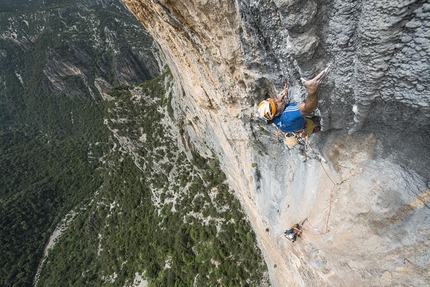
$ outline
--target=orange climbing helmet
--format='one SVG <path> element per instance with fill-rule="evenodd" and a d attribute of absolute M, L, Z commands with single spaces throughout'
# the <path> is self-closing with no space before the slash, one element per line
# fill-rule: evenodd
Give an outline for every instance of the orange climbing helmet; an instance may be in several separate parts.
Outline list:
<path fill-rule="evenodd" d="M 271 98 L 268 99 L 263 101 L 259 103 L 258 108 L 258 115 L 259 117 L 263 117 L 263 116 L 270 121 L 271 120 L 273 119 L 276 112 L 276 105 L 275 101 Z"/>

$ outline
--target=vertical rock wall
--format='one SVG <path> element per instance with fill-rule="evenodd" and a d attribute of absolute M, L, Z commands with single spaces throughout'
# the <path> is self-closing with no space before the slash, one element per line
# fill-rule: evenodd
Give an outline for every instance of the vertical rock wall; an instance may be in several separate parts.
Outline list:
<path fill-rule="evenodd" d="M 402 0 L 398 1 L 378 0 L 367 1 L 323 0 L 250 0 L 221 1 L 213 0 L 122 0 L 160 45 L 180 88 L 174 104 L 182 111 L 178 116 L 192 145 L 202 153 L 219 157 L 230 184 L 236 191 L 250 217 L 268 264 L 274 286 L 423 286 L 429 284 L 430 189 L 427 183 L 430 179 L 430 133 L 430 86 L 430 5 L 424 1 Z M 276 140 L 274 127 L 266 125 L 254 117 L 256 103 L 282 89 L 283 79 L 288 79 L 290 98 L 298 103 L 306 98 L 305 88 L 300 84 L 300 77 L 309 78 L 330 64 L 332 72 L 320 90 L 320 104 L 316 113 L 322 117 L 323 132 L 312 136 L 310 150 L 288 150 L 282 142 Z M 291 225 L 306 218 L 303 239 L 293 245 L 281 235 Z"/>

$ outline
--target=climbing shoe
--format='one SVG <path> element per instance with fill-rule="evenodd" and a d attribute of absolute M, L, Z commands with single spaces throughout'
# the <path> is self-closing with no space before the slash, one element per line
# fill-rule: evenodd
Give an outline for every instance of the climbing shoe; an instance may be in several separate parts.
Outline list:
<path fill-rule="evenodd" d="M 320 131 L 321 129 L 321 127 L 319 126 L 315 126 L 313 130 L 313 133 L 316 133 Z"/>

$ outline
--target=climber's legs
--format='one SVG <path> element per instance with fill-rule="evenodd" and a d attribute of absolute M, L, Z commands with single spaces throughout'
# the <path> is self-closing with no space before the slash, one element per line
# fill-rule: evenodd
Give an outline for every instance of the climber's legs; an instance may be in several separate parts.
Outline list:
<path fill-rule="evenodd" d="M 322 71 L 322 72 L 312 79 L 307 81 L 302 78 L 302 82 L 307 89 L 308 91 L 308 96 L 305 102 L 299 105 L 299 109 L 302 115 L 304 115 L 304 116 L 309 114 L 317 108 L 318 102 L 318 89 L 322 83 L 329 72 L 331 67 L 327 67 L 326 69 Z"/>

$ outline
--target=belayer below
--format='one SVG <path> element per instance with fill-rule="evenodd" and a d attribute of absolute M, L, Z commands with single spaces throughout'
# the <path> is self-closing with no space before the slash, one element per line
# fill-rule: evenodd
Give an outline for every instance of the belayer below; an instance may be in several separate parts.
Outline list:
<path fill-rule="evenodd" d="M 299 237 L 303 231 L 301 228 L 301 227 L 298 223 L 296 224 L 295 224 L 288 230 L 284 232 L 285 237 L 293 242 L 294 242 L 298 239 L 296 238 Z"/>
<path fill-rule="evenodd" d="M 320 126 L 311 119 L 304 116 L 307 116 L 317 108 L 318 102 L 318 89 L 326 77 L 330 70 L 330 68 L 328 67 L 311 80 L 301 79 L 308 92 L 308 96 L 304 103 L 298 105 L 294 103 L 290 103 L 288 99 L 287 82 L 284 80 L 284 92 L 278 95 L 277 99 L 270 98 L 259 103 L 256 116 L 267 119 L 268 123 L 274 123 L 278 129 L 284 133 L 285 137 L 285 141 L 288 146 L 292 147 L 296 145 L 298 139 L 305 138 L 307 141 L 307 136 L 320 130 Z"/>

